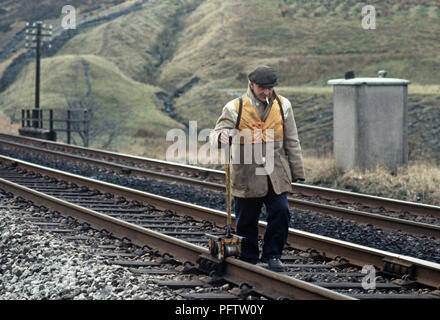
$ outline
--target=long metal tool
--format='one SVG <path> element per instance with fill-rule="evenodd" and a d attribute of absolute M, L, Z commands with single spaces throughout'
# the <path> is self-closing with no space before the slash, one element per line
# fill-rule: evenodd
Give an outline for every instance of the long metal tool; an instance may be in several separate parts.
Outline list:
<path fill-rule="evenodd" d="M 232 136 L 229 136 L 228 151 L 228 160 L 225 165 L 226 179 L 226 191 L 227 211 L 226 236 L 218 236 L 207 234 L 210 241 L 209 243 L 210 251 L 211 255 L 216 257 L 220 260 L 224 260 L 226 257 L 235 256 L 237 257 L 241 255 L 241 245 L 243 237 L 237 236 L 239 235 L 232 234 L 232 225 L 231 211 L 232 203 L 231 180 L 231 176 L 232 140 Z"/>
<path fill-rule="evenodd" d="M 229 238 L 231 237 L 231 226 L 232 222 L 231 217 L 232 195 L 231 190 L 231 184 L 230 169 L 232 154 L 231 155 L 232 136 L 229 136 L 228 157 L 228 161 L 225 165 L 226 190 L 227 210 L 227 224 L 226 229 L 227 227 L 226 237 Z"/>

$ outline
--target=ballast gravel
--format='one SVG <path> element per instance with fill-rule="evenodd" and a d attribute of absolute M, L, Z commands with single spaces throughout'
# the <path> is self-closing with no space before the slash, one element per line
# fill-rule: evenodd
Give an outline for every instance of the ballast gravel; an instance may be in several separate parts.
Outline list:
<path fill-rule="evenodd" d="M 153 280 L 165 280 L 166 276 L 155 276 L 143 274 L 133 274 L 128 268 L 108 263 L 106 259 L 100 256 L 91 248 L 76 245 L 55 234 L 42 230 L 31 222 L 19 212 L 9 209 L 4 209 L 6 203 L 2 202 L 0 212 L 0 300 L 57 300 L 61 299 L 110 300 L 131 300 L 144 299 L 153 300 L 182 299 L 177 293 L 165 287 L 159 287 Z"/>

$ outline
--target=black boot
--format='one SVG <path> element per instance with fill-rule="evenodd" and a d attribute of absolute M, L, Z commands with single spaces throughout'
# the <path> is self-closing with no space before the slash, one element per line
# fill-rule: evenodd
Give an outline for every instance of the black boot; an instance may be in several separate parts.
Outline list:
<path fill-rule="evenodd" d="M 269 258 L 271 259 L 262 258 L 261 261 L 267 263 L 268 265 L 268 269 L 269 269 L 276 272 L 281 272 L 285 271 L 285 267 L 279 258 Z"/>

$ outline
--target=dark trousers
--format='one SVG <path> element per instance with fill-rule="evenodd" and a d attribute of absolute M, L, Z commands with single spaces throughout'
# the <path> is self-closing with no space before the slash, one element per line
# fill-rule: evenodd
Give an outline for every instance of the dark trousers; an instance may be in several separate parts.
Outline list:
<path fill-rule="evenodd" d="M 286 193 L 278 195 L 274 192 L 270 182 L 269 183 L 269 190 L 266 196 L 258 198 L 242 198 L 234 197 L 236 221 L 236 230 L 237 234 L 245 238 L 242 243 L 242 252 L 241 259 L 254 264 L 258 262 L 259 258 L 258 235 L 258 223 L 262 205 L 265 204 L 267 213 L 267 226 L 264 236 L 264 240 L 262 258 L 280 258 L 287 239 L 289 223 L 291 215 Z"/>

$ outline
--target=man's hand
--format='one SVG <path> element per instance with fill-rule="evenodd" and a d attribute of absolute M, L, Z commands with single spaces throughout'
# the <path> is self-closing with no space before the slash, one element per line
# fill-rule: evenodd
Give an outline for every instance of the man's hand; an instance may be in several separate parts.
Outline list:
<path fill-rule="evenodd" d="M 218 140 L 220 143 L 225 144 L 229 144 L 230 138 L 230 133 L 231 131 L 227 129 L 223 129 L 219 135 Z"/>

